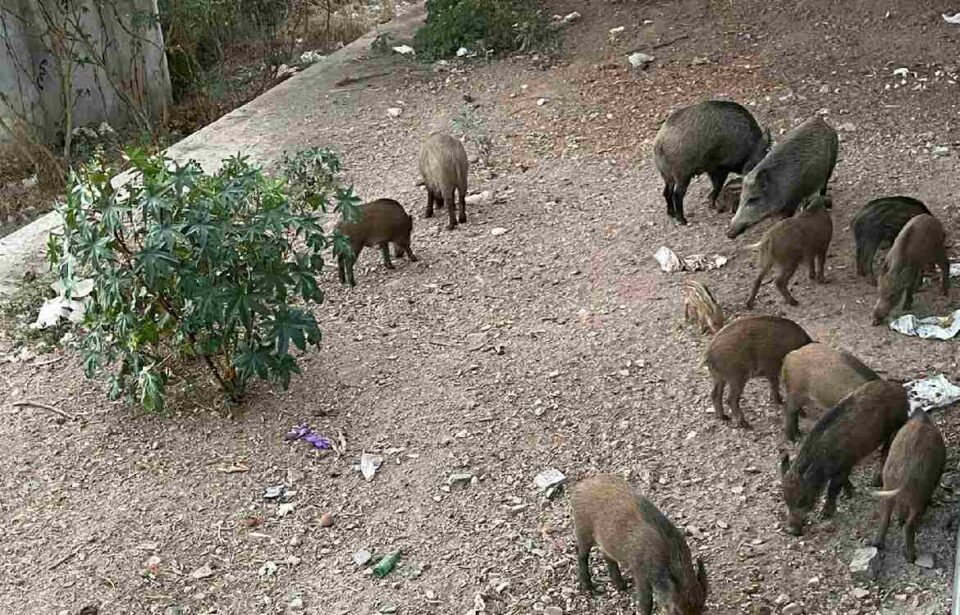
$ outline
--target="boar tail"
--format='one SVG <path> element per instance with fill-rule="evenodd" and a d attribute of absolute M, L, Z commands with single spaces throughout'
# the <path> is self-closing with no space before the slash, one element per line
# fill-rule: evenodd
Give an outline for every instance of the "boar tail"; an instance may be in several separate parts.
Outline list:
<path fill-rule="evenodd" d="M 747 249 L 756 251 L 760 249 L 763 244 L 764 243 L 762 239 L 758 242 L 753 244 L 748 244 L 746 247 Z"/>
<path fill-rule="evenodd" d="M 883 499 L 889 499 L 894 497 L 900 492 L 900 488 L 896 488 L 898 489 L 883 491 L 875 491 L 871 492 L 872 496 Z"/>

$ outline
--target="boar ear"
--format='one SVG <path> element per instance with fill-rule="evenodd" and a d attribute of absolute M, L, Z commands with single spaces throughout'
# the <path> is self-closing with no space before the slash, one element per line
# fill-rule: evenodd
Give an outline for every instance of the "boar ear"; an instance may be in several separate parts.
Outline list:
<path fill-rule="evenodd" d="M 697 577 L 705 596 L 708 592 L 708 581 L 706 572 L 704 564 L 701 557 L 697 557 Z"/>
<path fill-rule="evenodd" d="M 790 459 L 788 453 L 782 453 L 780 460 L 780 471 L 781 475 L 785 474 L 789 469 L 790 463 Z"/>

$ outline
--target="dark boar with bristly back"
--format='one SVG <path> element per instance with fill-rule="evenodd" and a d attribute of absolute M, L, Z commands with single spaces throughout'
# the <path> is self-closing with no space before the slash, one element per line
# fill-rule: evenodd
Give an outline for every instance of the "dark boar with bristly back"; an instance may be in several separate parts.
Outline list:
<path fill-rule="evenodd" d="M 832 408 L 845 397 L 866 382 L 879 379 L 878 375 L 854 356 L 844 351 L 837 351 L 823 343 L 811 343 L 791 352 L 784 358 L 781 374 L 781 378 L 786 394 L 784 408 L 784 429 L 786 438 L 794 442 L 799 434 L 799 413 L 804 406 L 811 403 L 824 410 Z"/>
<path fill-rule="evenodd" d="M 805 199 L 818 191 L 824 196 L 836 162 L 839 142 L 836 131 L 820 117 L 813 117 L 788 133 L 783 140 L 775 145 L 759 164 L 744 177 L 739 206 L 727 229 L 727 236 L 734 239 L 748 228 L 771 216 L 791 216 Z"/>
<path fill-rule="evenodd" d="M 777 404 L 783 403 L 779 390 L 780 374 L 784 357 L 790 352 L 811 342 L 809 335 L 796 323 L 788 319 L 775 316 L 746 316 L 731 322 L 721 329 L 710 342 L 704 359 L 713 380 L 713 389 L 711 394 L 714 410 L 718 419 L 728 420 L 723 408 L 723 395 L 725 387 L 730 386 L 727 400 L 738 427 L 749 428 L 740 407 L 740 399 L 747 381 L 755 377 L 764 377 L 769 381 L 772 401 Z"/>
<path fill-rule="evenodd" d="M 849 476 L 854 466 L 881 446 L 881 467 L 886 457 L 891 442 L 898 429 L 907 421 L 908 405 L 906 391 L 901 384 L 882 380 L 875 380 L 864 384 L 842 400 L 822 417 L 803 441 L 795 461 L 791 464 L 787 454 L 782 457 L 780 466 L 784 499 L 788 508 L 788 529 L 799 537 L 807 514 L 813 509 L 826 486 L 827 493 L 821 517 L 828 518 L 835 514 L 837 497 L 842 489 L 852 493 Z"/>
<path fill-rule="evenodd" d="M 724 325 L 724 317 L 722 309 L 713 296 L 709 289 L 703 284 L 689 277 L 683 284 L 683 294 L 684 314 L 686 322 L 695 322 L 699 324 L 701 333 L 707 332 L 716 333 Z"/>
<path fill-rule="evenodd" d="M 447 134 L 435 134 L 428 138 L 421 149 L 419 160 L 419 167 L 427 192 L 427 204 L 424 214 L 425 218 L 433 217 L 434 205 L 438 207 L 447 207 L 449 217 L 448 230 L 454 229 L 458 224 L 467 222 L 465 199 L 468 185 L 468 162 L 466 152 L 461 142 Z M 459 202 L 459 217 L 456 212 L 455 192 Z"/>
<path fill-rule="evenodd" d="M 912 306 L 913 294 L 918 290 L 922 282 L 924 270 L 933 265 L 940 267 L 942 295 L 946 296 L 949 291 L 949 263 L 947 259 L 945 244 L 945 231 L 939 220 L 929 214 L 921 214 L 910 219 L 897 236 L 890 250 L 885 256 L 878 286 L 878 298 L 873 311 L 873 325 L 879 325 L 903 298 L 903 308 L 909 310 Z"/>
<path fill-rule="evenodd" d="M 626 565 L 633 577 L 638 604 L 643 615 L 652 614 L 654 593 L 665 603 L 662 612 L 680 615 L 698 615 L 704 612 L 708 589 L 705 567 L 699 557 L 694 566 L 690 551 L 680 532 L 652 503 L 633 491 L 624 479 L 609 475 L 598 475 L 582 479 L 574 488 L 571 498 L 577 545 L 579 582 L 582 590 L 589 593 L 594 591 L 590 575 L 589 556 L 593 546 L 598 545 L 610 572 L 611 580 L 619 591 L 626 591 L 626 584 L 621 576 L 620 566 Z"/>
<path fill-rule="evenodd" d="M 883 468 L 883 490 L 873 494 L 882 499 L 880 526 L 872 545 L 883 549 L 891 515 L 897 510 L 904 525 L 905 558 L 909 563 L 916 560 L 915 535 L 920 521 L 938 485 L 943 472 L 946 458 L 946 450 L 943 438 L 938 428 L 924 411 L 917 409 L 895 437 Z"/>
<path fill-rule="evenodd" d="M 659 130 L 654 142 L 654 162 L 665 183 L 663 195 L 667 205 L 667 214 L 682 224 L 687 224 L 683 209 L 683 200 L 691 179 L 706 172 L 712 181 L 711 206 L 715 206 L 715 202 L 729 173 L 745 173 L 754 167 L 765 155 L 770 145 L 769 131 L 763 131 L 747 109 L 735 102 L 710 100 L 679 109 L 670 115 Z"/>
<path fill-rule="evenodd" d="M 909 220 L 916 216 L 931 213 L 921 201 L 907 196 L 894 196 L 875 199 L 867 203 L 854 217 L 851 224 L 856 244 L 856 271 L 859 276 L 866 276 L 874 286 L 877 282 L 874 272 L 874 260 L 877 250 L 890 247 L 899 233 Z"/>
<path fill-rule="evenodd" d="M 752 309 L 759 289 L 764 279 L 775 266 L 779 271 L 774 283 L 786 302 L 791 305 L 799 305 L 789 291 L 788 285 L 795 271 L 802 262 L 807 263 L 809 270 L 809 279 L 824 283 L 825 261 L 832 236 L 833 224 L 827 209 L 829 198 L 821 196 L 813 196 L 802 211 L 794 217 L 783 220 L 771 227 L 764 235 L 761 241 L 748 247 L 758 250 L 758 264 L 760 269 L 746 304 L 748 309 Z"/>
<path fill-rule="evenodd" d="M 347 238 L 351 254 L 341 252 L 336 255 L 340 282 L 355 286 L 354 265 L 364 247 L 379 246 L 385 267 L 389 269 L 395 268 L 390 259 L 389 244 L 394 243 L 397 257 L 405 255 L 413 262 L 418 260 L 411 249 L 410 243 L 413 221 L 399 202 L 391 199 L 379 199 L 359 206 L 356 220 L 352 222 L 342 220 L 336 225 L 336 230 Z"/>

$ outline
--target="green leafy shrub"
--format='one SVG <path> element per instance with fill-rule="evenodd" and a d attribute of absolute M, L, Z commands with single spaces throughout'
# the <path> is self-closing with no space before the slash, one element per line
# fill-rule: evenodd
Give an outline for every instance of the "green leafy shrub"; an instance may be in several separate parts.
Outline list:
<path fill-rule="evenodd" d="M 427 0 L 426 7 L 428 12 L 426 22 L 416 33 L 415 42 L 419 56 L 428 60 L 454 55 L 460 47 L 468 47 L 478 51 L 477 46 L 498 52 L 523 51 L 545 45 L 551 37 L 547 22 L 534 0 Z"/>
<path fill-rule="evenodd" d="M 225 394 L 233 400 L 239 399 L 251 377 L 257 376 L 286 388 L 292 375 L 300 373 L 290 347 L 302 349 L 319 344 L 321 333 L 310 308 L 324 299 L 316 278 L 323 268 L 322 252 L 334 241 L 321 227 L 320 214 L 339 210 L 351 215 L 358 199 L 336 181 L 340 162 L 327 151 L 303 154 L 302 166 L 319 170 L 308 186 L 268 177 L 241 157 L 230 158 L 216 175 L 206 175 L 194 161 L 182 166 L 162 157 L 130 152 L 127 159 L 140 180 L 120 192 L 111 187 L 113 171 L 98 161 L 71 176 L 65 202 L 59 207 L 64 220 L 63 233 L 49 237 L 49 257 L 68 293 L 83 278 L 93 278 L 94 286 L 83 323 L 84 333 L 79 342 L 88 378 L 104 368 L 111 369 L 110 398 L 136 399 L 149 411 L 163 408 L 165 387 L 175 368 L 191 359 L 202 361 Z"/>

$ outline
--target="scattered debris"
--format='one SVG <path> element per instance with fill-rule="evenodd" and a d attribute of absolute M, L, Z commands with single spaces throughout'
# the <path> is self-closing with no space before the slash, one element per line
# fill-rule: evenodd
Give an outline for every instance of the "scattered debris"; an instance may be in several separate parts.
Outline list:
<path fill-rule="evenodd" d="M 581 19 L 582 15 L 577 11 L 573 11 L 562 18 L 563 23 L 568 24 L 575 22 Z"/>
<path fill-rule="evenodd" d="M 209 564 L 205 564 L 192 572 L 190 576 L 194 579 L 198 580 L 208 578 L 214 575 L 214 571 L 212 569 Z"/>
<path fill-rule="evenodd" d="M 391 117 L 396 118 L 400 117 L 402 113 L 402 108 L 396 107 L 391 107 L 386 110 L 387 114 Z"/>
<path fill-rule="evenodd" d="M 960 400 L 960 387 L 953 384 L 942 373 L 934 377 L 915 380 L 905 383 L 904 386 L 907 390 L 911 415 L 916 409 L 930 410 L 950 405 Z"/>
<path fill-rule="evenodd" d="M 378 578 L 383 578 L 393 569 L 399 560 L 401 555 L 400 551 L 395 551 L 387 555 L 374 566 L 372 572 Z"/>
<path fill-rule="evenodd" d="M 377 471 L 382 464 L 383 460 L 382 457 L 363 452 L 361 456 L 359 468 L 366 481 L 372 481 Z"/>
<path fill-rule="evenodd" d="M 392 47 L 393 51 L 402 55 L 415 55 L 415 49 L 407 45 L 400 45 Z"/>
<path fill-rule="evenodd" d="M 292 428 L 283 438 L 285 442 L 289 442 L 293 441 L 302 440 L 311 444 L 314 448 L 324 450 L 331 449 L 331 443 L 329 439 L 321 435 L 312 429 L 308 424 L 304 422 Z"/>
<path fill-rule="evenodd" d="M 479 193 L 468 195 L 465 199 L 465 203 L 468 205 L 487 205 L 493 202 L 493 193 L 487 189 Z"/>
<path fill-rule="evenodd" d="M 849 567 L 854 581 L 859 582 L 871 581 L 875 580 L 879 572 L 881 560 L 879 550 L 874 546 L 857 549 L 855 552 Z"/>
<path fill-rule="evenodd" d="M 325 56 L 318 51 L 314 50 L 310 50 L 305 52 L 300 55 L 300 61 L 304 63 L 315 63 L 325 58 Z"/>
<path fill-rule="evenodd" d="M 82 322 L 87 304 L 90 300 L 89 295 L 93 292 L 94 284 L 93 279 L 85 279 L 79 281 L 70 292 L 70 298 L 66 297 L 66 290 L 62 282 L 58 281 L 50 286 L 58 296 L 43 302 L 36 321 L 30 325 L 32 329 L 42 330 L 59 324 L 62 319 L 77 325 Z"/>
<path fill-rule="evenodd" d="M 951 16 L 945 13 L 941 15 L 946 23 L 954 25 L 960 25 L 960 11 Z"/>
<path fill-rule="evenodd" d="M 631 53 L 627 58 L 628 62 L 635 68 L 639 68 L 644 69 L 655 60 L 654 56 L 639 52 Z"/>
<path fill-rule="evenodd" d="M 505 234 L 510 230 L 504 227 L 495 227 L 489 232 L 494 236 L 501 236 Z"/>
<path fill-rule="evenodd" d="M 552 468 L 538 474 L 534 479 L 534 483 L 537 488 L 545 494 L 548 499 L 552 499 L 559 491 L 567 479 L 559 470 Z"/>
<path fill-rule="evenodd" d="M 268 486 L 264 491 L 263 498 L 267 500 L 272 500 L 280 498 L 284 494 L 286 487 L 285 485 Z"/>
<path fill-rule="evenodd" d="M 278 567 L 276 563 L 268 560 L 262 565 L 258 571 L 258 576 L 262 578 L 272 576 L 276 573 Z"/>
<path fill-rule="evenodd" d="M 696 271 L 717 269 L 723 266 L 728 262 L 728 258 L 719 254 L 715 254 L 712 258 L 702 254 L 694 254 L 684 258 L 679 257 L 676 253 L 666 246 L 661 246 L 653 256 L 658 262 L 662 271 L 666 272 L 687 271 Z"/>
<path fill-rule="evenodd" d="M 953 338 L 960 330 L 960 309 L 947 316 L 943 317 L 936 317 L 918 318 L 912 314 L 904 315 L 890 322 L 890 328 L 903 334 L 928 339 L 932 338 L 942 340 Z"/>
<path fill-rule="evenodd" d="M 369 550 L 365 549 L 360 549 L 353 554 L 353 559 L 354 563 L 358 566 L 363 566 L 370 562 L 372 558 L 372 554 Z"/>
<path fill-rule="evenodd" d="M 465 47 L 460 47 L 456 52 L 456 57 L 465 57 L 469 55 L 471 55 L 471 53 L 469 49 Z"/>

